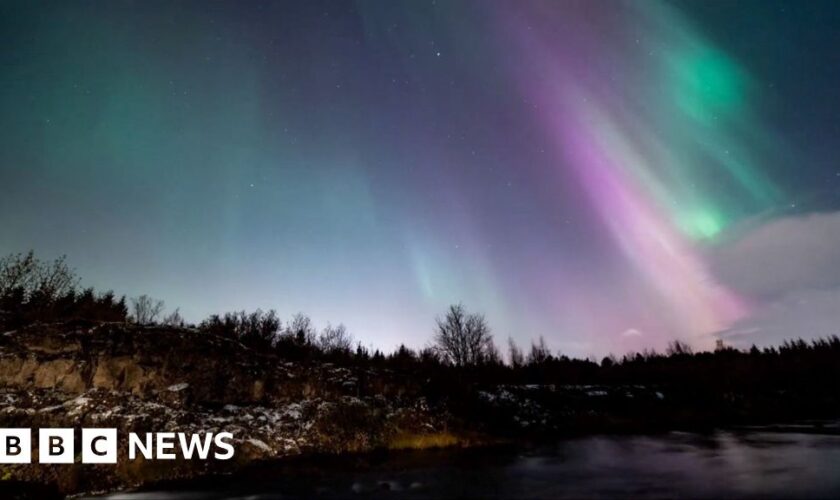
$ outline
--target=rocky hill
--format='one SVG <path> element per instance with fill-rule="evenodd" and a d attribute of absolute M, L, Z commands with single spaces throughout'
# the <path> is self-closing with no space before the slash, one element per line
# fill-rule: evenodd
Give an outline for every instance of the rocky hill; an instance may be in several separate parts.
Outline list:
<path fill-rule="evenodd" d="M 150 481 L 232 470 L 254 461 L 311 453 L 325 453 L 463 443 L 463 437 L 453 430 L 451 417 L 439 408 L 431 410 L 417 385 L 385 369 L 346 367 L 320 362 L 291 362 L 255 351 L 235 341 L 186 329 L 129 326 L 124 324 L 38 325 L 0 335 L 0 427 L 117 427 L 123 437 L 129 432 L 232 432 L 235 438 L 236 455 L 233 461 L 196 460 L 152 461 L 120 459 L 117 465 L 45 465 L 37 463 L 37 447 L 33 446 L 33 464 L 2 465 L 2 480 L 46 483 L 61 493 L 69 493 L 124 488 Z"/>

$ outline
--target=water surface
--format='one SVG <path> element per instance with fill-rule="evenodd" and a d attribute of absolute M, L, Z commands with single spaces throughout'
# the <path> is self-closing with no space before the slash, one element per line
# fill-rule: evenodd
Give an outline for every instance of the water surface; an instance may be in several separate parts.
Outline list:
<path fill-rule="evenodd" d="M 665 498 L 682 497 L 705 498 L 840 498 L 840 436 L 801 432 L 771 432 L 756 430 L 744 432 L 721 431 L 709 434 L 676 433 L 648 436 L 595 436 L 565 440 L 551 445 L 515 449 L 443 450 L 367 456 L 269 465 L 248 470 L 233 476 L 197 479 L 139 492 L 116 494 L 111 498 L 130 499 L 155 497 L 176 499 L 265 498 L 367 498 L 424 499 L 454 497 L 517 498 Z"/>

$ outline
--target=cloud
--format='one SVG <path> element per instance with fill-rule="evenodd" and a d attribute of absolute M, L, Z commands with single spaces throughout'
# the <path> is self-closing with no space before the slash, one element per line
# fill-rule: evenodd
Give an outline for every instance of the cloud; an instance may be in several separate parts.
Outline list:
<path fill-rule="evenodd" d="M 624 337 L 638 337 L 642 336 L 642 332 L 636 329 L 632 328 L 626 330 L 620 334 Z"/>
<path fill-rule="evenodd" d="M 767 304 L 760 305 L 749 317 L 738 322 L 730 328 L 719 333 L 720 337 L 729 340 L 732 344 L 744 347 L 751 344 L 764 345 L 777 345 L 786 340 L 797 338 L 811 339 L 833 335 L 840 335 L 840 289 L 832 290 L 801 290 L 792 292 Z"/>
<path fill-rule="evenodd" d="M 752 313 L 718 335 L 736 345 L 745 346 L 754 343 L 758 345 L 776 345 L 786 339 L 797 338 L 811 339 L 840 333 L 840 212 L 834 212 L 776 219 L 757 226 L 712 250 L 709 255 L 709 262 L 713 273 L 725 285 L 753 302 Z"/>
<path fill-rule="evenodd" d="M 840 212 L 777 219 L 756 227 L 734 240 L 712 250 L 710 256 L 712 271 L 721 281 L 735 291 L 757 299 L 772 299 L 788 294 L 793 290 L 814 289 L 829 289 L 840 287 Z"/>

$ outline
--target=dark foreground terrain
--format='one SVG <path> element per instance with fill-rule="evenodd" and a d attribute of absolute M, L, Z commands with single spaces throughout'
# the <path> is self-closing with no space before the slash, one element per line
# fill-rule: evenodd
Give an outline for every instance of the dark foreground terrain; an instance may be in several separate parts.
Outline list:
<path fill-rule="evenodd" d="M 713 429 L 838 417 L 837 342 L 786 345 L 783 350 L 634 356 L 600 363 L 551 357 L 515 369 L 498 363 L 457 368 L 404 353 L 381 359 L 348 355 L 289 359 L 274 351 L 256 350 L 235 339 L 187 328 L 144 327 L 120 323 L 74 323 L 26 326 L 0 334 L 0 427 L 118 427 L 121 435 L 118 465 L 41 465 L 36 463 L 2 466 L 0 486 L 7 495 L 14 491 L 34 497 L 153 488 L 183 492 L 199 490 L 202 496 L 237 494 L 284 494 L 343 496 L 350 491 L 371 495 L 398 490 L 402 496 L 435 497 L 444 494 L 488 496 L 609 496 L 620 490 L 654 495 L 763 496 L 770 493 L 823 496 L 837 491 L 836 479 L 827 476 L 823 464 L 837 464 L 838 445 L 833 426 L 807 426 L 811 434 L 714 433 Z M 128 461 L 124 453 L 127 432 L 232 432 L 237 453 L 233 460 Z M 529 449 L 527 443 L 561 442 L 557 447 Z M 689 434 L 660 434 L 668 429 L 700 432 Z M 475 453 L 453 450 L 485 446 Z"/>
<path fill-rule="evenodd" d="M 840 498 L 840 477 L 835 466 L 840 460 L 840 436 L 831 433 L 840 428 L 806 426 L 781 432 L 758 429 L 704 433 L 669 433 L 641 436 L 606 435 L 565 439 L 554 445 L 407 452 L 326 459 L 290 461 L 248 468 L 234 475 L 152 485 L 134 492 L 111 495 L 113 499 L 139 499 L 152 497 L 178 499 L 267 498 L 383 498 L 406 499 L 467 498 Z"/>

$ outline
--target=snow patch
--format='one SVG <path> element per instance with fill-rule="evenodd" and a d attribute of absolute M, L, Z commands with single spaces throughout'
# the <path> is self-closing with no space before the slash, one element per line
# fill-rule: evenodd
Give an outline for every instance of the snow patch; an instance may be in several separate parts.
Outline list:
<path fill-rule="evenodd" d="M 272 453 L 272 449 L 264 442 L 260 440 L 254 438 L 250 438 L 245 441 L 263 451 L 268 453 Z"/>

